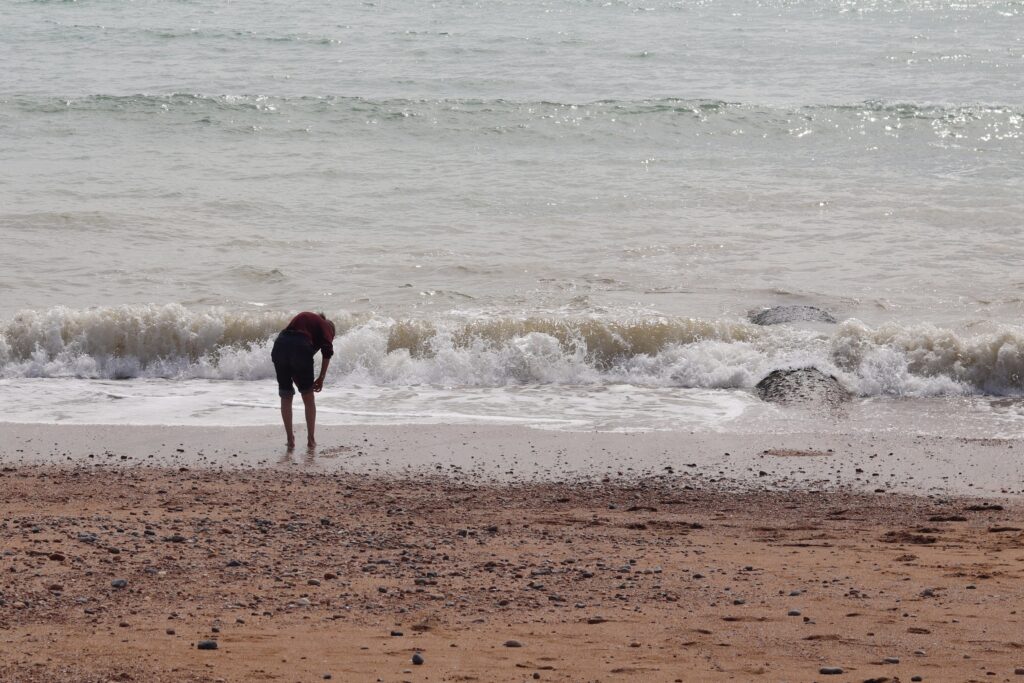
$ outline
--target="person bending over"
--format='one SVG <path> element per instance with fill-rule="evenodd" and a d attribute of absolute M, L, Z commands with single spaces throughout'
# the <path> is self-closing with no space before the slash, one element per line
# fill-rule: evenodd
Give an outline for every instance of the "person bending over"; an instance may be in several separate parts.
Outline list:
<path fill-rule="evenodd" d="M 281 403 L 281 414 L 286 433 L 288 448 L 295 447 L 292 416 L 292 404 L 296 386 L 304 403 L 307 432 L 307 443 L 310 448 L 315 446 L 315 428 L 316 410 L 314 393 L 321 391 L 333 351 L 333 342 L 335 335 L 335 325 L 322 313 L 302 312 L 295 316 L 275 340 L 271 356 L 275 369 Z M 314 357 L 318 350 L 321 354 L 321 365 L 318 377 L 314 381 Z"/>

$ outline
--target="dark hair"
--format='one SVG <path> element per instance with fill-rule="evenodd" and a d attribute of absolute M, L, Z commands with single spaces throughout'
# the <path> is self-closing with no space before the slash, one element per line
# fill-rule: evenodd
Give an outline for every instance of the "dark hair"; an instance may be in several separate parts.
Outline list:
<path fill-rule="evenodd" d="M 318 315 L 324 320 L 325 320 L 332 330 L 332 332 L 336 334 L 336 328 L 335 323 L 326 317 L 325 313 L 319 311 Z"/>

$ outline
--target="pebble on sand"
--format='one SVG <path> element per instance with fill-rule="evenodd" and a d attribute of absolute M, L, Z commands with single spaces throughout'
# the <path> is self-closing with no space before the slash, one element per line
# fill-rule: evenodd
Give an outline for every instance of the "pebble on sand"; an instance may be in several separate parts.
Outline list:
<path fill-rule="evenodd" d="M 124 588 L 128 585 L 128 581 L 125 579 L 113 579 L 110 585 L 114 588 L 121 589 L 119 588 Z"/>
<path fill-rule="evenodd" d="M 412 657 L 412 663 L 415 665 L 422 665 L 425 661 L 420 653 L 415 653 Z"/>
<path fill-rule="evenodd" d="M 523 647 L 522 642 L 515 640 L 508 640 L 504 642 L 504 646 L 510 648 L 519 648 Z"/>
<path fill-rule="evenodd" d="M 821 675 L 840 675 L 844 673 L 843 669 L 839 667 L 823 667 L 818 670 Z"/>
<path fill-rule="evenodd" d="M 218 649 L 218 645 L 217 641 L 211 640 L 202 640 L 197 643 L 197 649 L 202 650 L 214 650 Z"/>

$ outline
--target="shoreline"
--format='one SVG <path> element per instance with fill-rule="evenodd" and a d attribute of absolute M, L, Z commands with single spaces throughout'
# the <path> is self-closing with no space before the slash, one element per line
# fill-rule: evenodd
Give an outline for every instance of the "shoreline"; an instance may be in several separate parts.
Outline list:
<path fill-rule="evenodd" d="M 1024 604 L 1024 508 L 1020 502 L 986 503 L 964 498 L 860 494 L 847 491 L 722 490 L 692 485 L 686 476 L 611 481 L 471 483 L 447 476 L 404 476 L 287 468 L 224 469 L 163 467 L 17 466 L 0 466 L 0 511 L 0 679 L 25 683 L 98 680 L 207 683 L 260 680 L 301 681 L 613 681 L 816 680 L 825 666 L 842 668 L 841 680 L 1013 680 L 1024 661 L 1019 605 Z M 215 651 L 196 648 L 203 639 L 217 642 Z"/>
<path fill-rule="evenodd" d="M 228 471 L 267 468 L 312 472 L 399 476 L 441 475 L 471 483 L 632 481 L 659 477 L 688 476 L 695 486 L 734 490 L 829 490 L 884 494 L 993 497 L 1024 497 L 1024 439 L 923 436 L 890 431 L 845 433 L 815 432 L 747 434 L 704 432 L 564 432 L 519 426 L 425 425 L 347 427 L 327 425 L 318 427 L 319 445 L 313 454 L 301 448 L 288 453 L 280 427 L 204 427 L 30 424 L 0 423 L 0 466 L 59 465 L 182 467 Z M 296 438 L 305 439 L 300 428 Z"/>

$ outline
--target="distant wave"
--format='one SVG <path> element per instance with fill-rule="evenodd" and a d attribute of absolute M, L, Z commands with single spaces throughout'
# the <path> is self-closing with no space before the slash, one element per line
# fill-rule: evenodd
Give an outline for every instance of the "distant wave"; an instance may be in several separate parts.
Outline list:
<path fill-rule="evenodd" d="M 181 123 L 219 125 L 236 130 L 241 124 L 263 127 L 271 124 L 276 116 L 291 133 L 299 123 L 339 133 L 373 123 L 447 128 L 451 132 L 474 132 L 491 135 L 551 135 L 560 137 L 577 130 L 580 134 L 658 140 L 697 133 L 727 136 L 840 136 L 860 146 L 863 136 L 887 141 L 915 136 L 924 140 L 971 141 L 975 144 L 1003 143 L 993 150 L 1019 151 L 1019 147 L 1006 147 L 1004 143 L 1024 142 L 1024 106 L 993 104 L 950 104 L 871 101 L 847 104 L 814 104 L 786 107 L 714 100 L 684 99 L 607 100 L 581 103 L 468 99 L 378 99 L 338 96 L 283 97 L 260 95 L 217 95 L 180 93 L 172 94 L 94 95 L 71 97 L 0 97 L 0 115 L 6 110 L 23 116 L 76 113 L 83 116 L 116 117 L 150 114 L 180 118 Z"/>
<path fill-rule="evenodd" d="M 664 317 L 621 319 L 580 317 L 453 315 L 418 320 L 344 314 L 333 316 L 339 327 L 333 372 L 340 383 L 390 385 L 493 386 L 536 384 L 588 384 L 619 383 L 663 387 L 750 388 L 773 368 L 812 365 L 837 375 L 846 385 L 863 396 L 926 396 L 954 394 L 1024 395 L 1024 327 L 1005 327 L 996 332 L 971 336 L 928 325 L 887 325 L 873 329 L 856 320 L 845 321 L 828 333 L 779 326 L 764 329 L 739 319 L 710 320 Z M 231 312 L 219 309 L 196 311 L 177 305 L 139 305 L 81 310 L 62 308 L 22 312 L 0 326 L 0 377 L 193 378 L 264 380 L 274 376 L 268 353 L 275 333 L 287 322 L 287 314 Z"/>
<path fill-rule="evenodd" d="M 443 99 L 375 98 L 335 95 L 288 97 L 258 94 L 155 93 L 99 94 L 68 96 L 0 96 L 0 104 L 31 110 L 51 111 L 72 109 L 121 111 L 129 108 L 206 107 L 265 110 L 276 106 L 350 108 L 357 110 L 403 107 L 450 111 L 459 113 L 532 112 L 543 114 L 545 110 L 585 110 L 618 114 L 648 115 L 669 113 L 694 115 L 736 112 L 747 112 L 751 115 L 784 114 L 795 115 L 821 112 L 870 113 L 893 115 L 903 118 L 933 119 L 969 115 L 994 115 L 1024 116 L 1024 106 L 995 103 L 925 103 L 872 100 L 851 103 L 826 104 L 808 104 L 790 107 L 709 99 L 657 98 L 630 100 L 609 99 L 580 102 L 568 102 L 547 100 L 521 101 L 507 99 L 451 98 Z"/>

